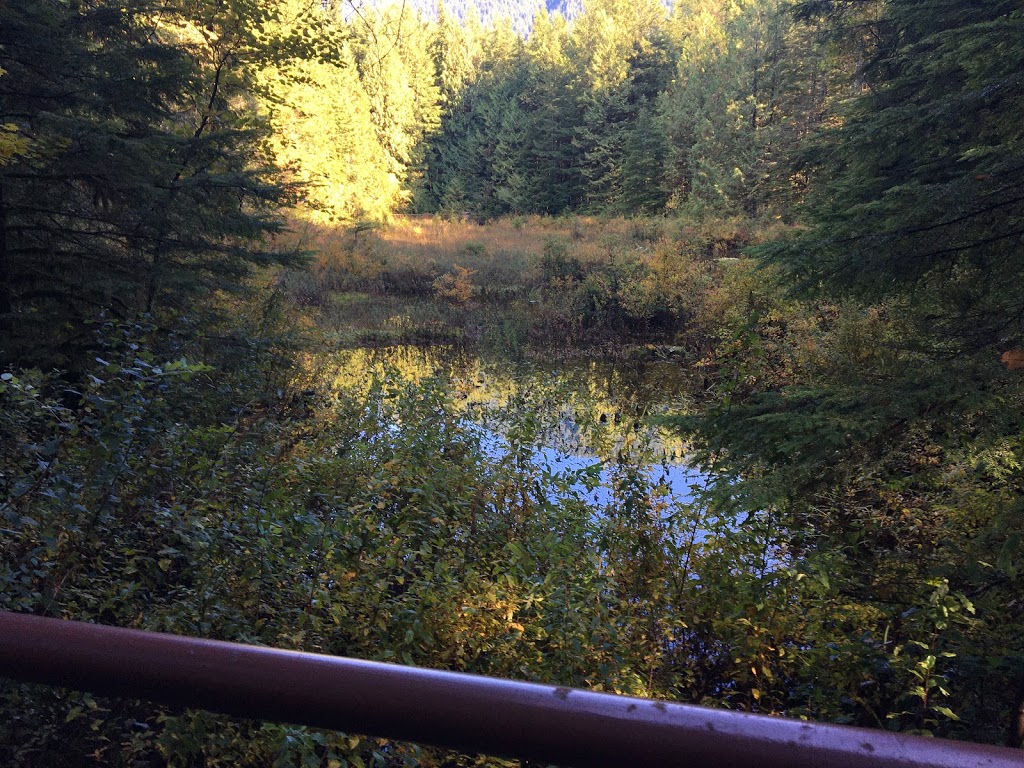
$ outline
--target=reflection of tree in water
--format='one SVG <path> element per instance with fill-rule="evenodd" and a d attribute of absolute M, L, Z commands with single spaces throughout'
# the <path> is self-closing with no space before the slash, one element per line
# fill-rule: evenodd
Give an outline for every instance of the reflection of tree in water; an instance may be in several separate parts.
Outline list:
<path fill-rule="evenodd" d="M 309 369 L 325 368 L 335 390 L 368 387 L 373 380 L 389 373 L 414 382 L 434 376 L 446 381 L 454 410 L 497 432 L 505 432 L 511 423 L 523 428 L 524 416 L 528 416 L 532 442 L 572 455 L 613 459 L 624 450 L 640 454 L 650 461 L 679 461 L 685 456 L 685 445 L 679 438 L 652 424 L 651 417 L 681 407 L 686 400 L 686 372 L 676 364 L 664 362 L 613 362 L 590 360 L 573 360 L 544 364 L 484 359 L 453 347 L 396 346 L 346 350 L 329 357 L 306 361 Z"/>

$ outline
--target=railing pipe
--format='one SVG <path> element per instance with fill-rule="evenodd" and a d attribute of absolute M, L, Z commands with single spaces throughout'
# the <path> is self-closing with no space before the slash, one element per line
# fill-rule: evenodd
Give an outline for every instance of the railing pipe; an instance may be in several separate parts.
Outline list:
<path fill-rule="evenodd" d="M 706 768 L 1023 768 L 1024 753 L 1017 750 L 720 710 L 560 687 L 119 628 L 0 612 L 0 676 L 117 696 L 147 699 L 162 704 L 196 707 L 240 717 L 264 719 L 411 741 L 465 751 L 542 761 L 565 766 L 634 766 Z"/>

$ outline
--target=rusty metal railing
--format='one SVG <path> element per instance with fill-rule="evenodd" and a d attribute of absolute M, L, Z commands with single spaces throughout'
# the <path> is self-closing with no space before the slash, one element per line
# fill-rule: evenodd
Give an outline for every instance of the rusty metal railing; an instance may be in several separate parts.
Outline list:
<path fill-rule="evenodd" d="M 631 766 L 715 768 L 1023 768 L 1024 751 L 903 735 L 889 732 L 799 721 L 544 685 L 163 634 L 0 612 L 0 676 L 117 696 L 141 698 L 168 705 L 184 705 L 242 717 L 264 719 L 405 740 L 466 751 L 543 761 L 566 766 Z"/>

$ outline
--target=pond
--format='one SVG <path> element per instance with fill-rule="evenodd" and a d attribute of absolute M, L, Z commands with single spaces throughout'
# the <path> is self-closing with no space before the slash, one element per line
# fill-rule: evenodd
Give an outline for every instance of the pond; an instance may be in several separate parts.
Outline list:
<path fill-rule="evenodd" d="M 686 464 L 686 446 L 678 437 L 656 424 L 653 417 L 687 408 L 690 381 L 680 363 L 664 360 L 609 361 L 589 359 L 530 361 L 482 358 L 454 346 L 396 346 L 345 350 L 320 364 L 330 366 L 329 375 L 338 389 L 350 389 L 388 372 L 415 382 L 432 376 L 446 381 L 455 407 L 480 434 L 485 451 L 497 457 L 517 446 L 530 446 L 533 461 L 546 471 L 581 478 L 572 488 L 598 509 L 613 503 L 617 469 L 627 466 L 640 469 L 668 510 L 677 510 L 692 503 L 695 491 L 705 486 L 708 478 Z"/>

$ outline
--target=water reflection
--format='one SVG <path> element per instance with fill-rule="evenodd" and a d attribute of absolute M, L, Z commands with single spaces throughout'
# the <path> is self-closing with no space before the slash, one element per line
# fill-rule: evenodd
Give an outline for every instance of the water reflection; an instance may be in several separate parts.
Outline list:
<path fill-rule="evenodd" d="M 573 478 L 571 490 L 600 509 L 615 502 L 615 468 L 624 464 L 639 465 L 654 494 L 671 510 L 693 502 L 695 489 L 704 487 L 705 477 L 685 464 L 686 446 L 679 438 L 655 425 L 650 417 L 686 408 L 688 380 L 678 364 L 659 361 L 616 362 L 581 360 L 544 363 L 503 360 L 486 360 L 454 347 L 395 347 L 342 350 L 329 361 L 319 358 L 315 364 L 330 367 L 326 372 L 338 389 L 355 390 L 390 372 L 412 382 L 435 376 L 448 381 L 454 408 L 479 429 L 486 452 L 497 458 L 524 446 L 530 449 L 532 461 L 547 472 Z"/>
<path fill-rule="evenodd" d="M 581 479 L 571 485 L 574 492 L 595 507 L 604 508 L 615 502 L 615 491 L 614 464 L 600 460 L 596 457 L 563 452 L 552 446 L 537 446 L 533 453 L 533 461 L 553 474 L 581 477 L 591 474 L 601 481 L 597 485 L 586 483 Z M 706 477 L 701 472 L 688 466 L 681 461 L 671 462 L 667 461 L 658 465 L 646 465 L 643 474 L 656 494 L 666 502 L 667 508 L 672 509 L 693 503 L 695 494 L 706 486 Z M 492 456 L 500 456 L 509 446 L 495 435 L 492 443 L 485 442 L 485 446 Z"/>

